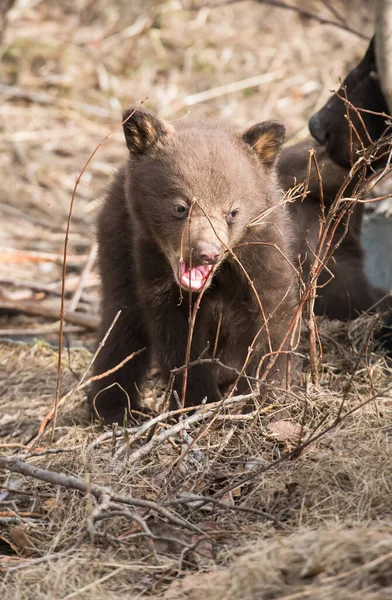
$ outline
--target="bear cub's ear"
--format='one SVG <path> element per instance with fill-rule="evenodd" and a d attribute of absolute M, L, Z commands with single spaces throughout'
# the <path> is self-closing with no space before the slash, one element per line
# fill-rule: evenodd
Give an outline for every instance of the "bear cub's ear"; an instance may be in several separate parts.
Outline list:
<path fill-rule="evenodd" d="M 132 107 L 124 111 L 123 116 L 123 121 L 127 120 L 123 125 L 123 129 L 127 146 L 131 153 L 137 155 L 141 155 L 157 146 L 158 143 L 164 143 L 167 138 L 174 133 L 174 128 L 147 109 L 140 107 Z"/>
<path fill-rule="evenodd" d="M 253 149 L 268 168 L 272 167 L 275 163 L 285 139 L 285 127 L 282 122 L 272 120 L 259 123 L 246 130 L 241 136 L 243 141 Z"/>

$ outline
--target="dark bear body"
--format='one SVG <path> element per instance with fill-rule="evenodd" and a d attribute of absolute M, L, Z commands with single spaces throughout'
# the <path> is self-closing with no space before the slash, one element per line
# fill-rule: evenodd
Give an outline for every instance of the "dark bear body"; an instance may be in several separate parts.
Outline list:
<path fill-rule="evenodd" d="M 377 141 L 388 128 L 387 122 L 388 108 L 380 84 L 375 55 L 375 40 L 374 35 L 365 54 L 358 65 L 348 74 L 338 92 L 332 96 L 322 108 L 312 116 L 309 122 L 310 133 L 320 144 L 324 145 L 329 156 L 334 162 L 345 168 L 349 168 L 358 158 L 358 152 L 369 146 L 370 141 Z M 388 153 L 383 160 L 374 161 L 372 167 L 381 167 L 387 159 Z M 345 101 L 345 97 L 355 108 L 360 109 L 360 117 Z M 353 127 L 351 129 L 347 115 L 349 115 Z"/>
<path fill-rule="evenodd" d="M 356 67 L 350 71 L 337 93 L 333 95 L 321 109 L 310 118 L 309 125 L 310 133 L 320 144 L 324 145 L 328 157 L 343 168 L 350 169 L 352 164 L 358 159 L 358 154 L 372 142 L 376 142 L 385 135 L 390 135 L 390 127 L 388 123 L 389 110 L 382 89 L 376 59 L 375 45 L 376 41 L 374 35 L 364 56 Z M 355 300 L 350 304 L 356 309 L 367 310 L 373 303 L 374 298 L 378 300 L 388 292 L 370 285 L 364 273 L 360 244 L 360 240 L 352 244 L 349 237 L 348 244 L 348 251 L 342 246 L 339 260 L 338 275 L 335 281 L 349 282 L 349 295 Z M 388 353 L 392 356 L 392 334 L 391 330 L 392 312 L 383 317 L 385 326 L 381 333 L 381 340 Z M 387 143 L 380 151 L 378 155 L 374 154 L 372 163 L 368 168 L 369 172 L 384 167 L 389 157 L 389 148 Z M 391 296 L 376 307 L 381 310 L 391 309 L 392 300 Z M 341 98 L 346 98 L 359 112 L 360 116 Z M 338 285 L 337 292 L 344 288 Z M 358 214 L 359 207 L 354 211 Z"/>
<path fill-rule="evenodd" d="M 120 169 L 107 195 L 98 223 L 99 261 L 102 283 L 102 319 L 99 334 L 101 340 L 119 309 L 122 313 L 113 331 L 97 358 L 94 369 L 97 374 L 113 368 L 130 354 L 143 348 L 142 352 L 113 374 L 93 384 L 90 398 L 95 410 L 106 422 L 122 420 L 125 408 L 140 409 L 139 390 L 153 357 L 157 359 L 163 379 L 167 381 L 172 370 L 185 364 L 189 327 L 190 301 L 195 302 L 199 292 L 203 292 L 195 323 L 189 361 L 195 361 L 208 346 L 203 358 L 211 357 L 215 344 L 217 357 L 225 364 L 239 370 L 244 366 L 250 345 L 255 344 L 244 372 L 251 377 L 264 372 L 272 353 L 288 347 L 283 341 L 296 309 L 297 301 L 295 271 L 290 265 L 290 227 L 279 201 L 275 170 L 275 162 L 284 138 L 284 127 L 277 122 L 257 124 L 242 135 L 236 135 L 224 124 L 215 121 L 186 119 L 179 122 L 175 129 L 148 111 L 140 109 L 123 125 L 130 156 L 128 163 Z M 185 405 L 191 406 L 220 399 L 222 387 L 234 380 L 233 372 L 208 364 L 199 364 L 189 369 Z M 285 379 L 287 355 L 283 353 L 277 359 L 269 378 L 280 383 Z M 175 378 L 174 389 L 181 399 L 183 374 Z M 250 389 L 244 377 L 237 386 L 240 391 Z M 268 216 L 252 227 L 251 221 L 266 212 Z"/>
<path fill-rule="evenodd" d="M 315 313 L 319 315 L 326 314 L 329 318 L 343 320 L 352 319 L 362 312 L 367 311 L 375 305 L 378 310 L 390 309 L 390 298 L 385 298 L 387 291 L 374 286 L 368 281 L 364 267 L 364 255 L 360 240 L 363 211 L 363 204 L 357 204 L 350 213 L 346 231 L 346 218 L 339 224 L 333 238 L 332 244 L 340 243 L 325 269 L 321 273 L 318 282 L 319 287 L 315 304 Z M 296 183 L 306 181 L 310 149 L 315 148 L 322 179 L 325 213 L 326 215 L 347 175 L 349 170 L 334 163 L 327 154 L 326 150 L 309 137 L 304 141 L 283 149 L 278 162 L 278 173 L 284 189 L 288 190 Z M 302 263 L 305 282 L 309 273 L 317 243 L 321 210 L 320 186 L 314 165 L 312 165 L 307 196 L 303 201 L 297 200 L 289 205 L 293 221 L 296 249 Z M 354 184 L 353 181 L 343 195 L 349 197 Z"/>

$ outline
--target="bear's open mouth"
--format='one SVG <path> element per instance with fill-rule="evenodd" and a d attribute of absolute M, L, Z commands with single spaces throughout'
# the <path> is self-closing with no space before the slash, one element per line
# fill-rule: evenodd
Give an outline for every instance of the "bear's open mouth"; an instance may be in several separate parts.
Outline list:
<path fill-rule="evenodd" d="M 183 288 L 190 291 L 197 292 L 201 291 L 205 284 L 212 270 L 213 265 L 200 265 L 190 268 L 185 261 L 180 261 L 179 265 L 178 274 L 180 283 Z"/>

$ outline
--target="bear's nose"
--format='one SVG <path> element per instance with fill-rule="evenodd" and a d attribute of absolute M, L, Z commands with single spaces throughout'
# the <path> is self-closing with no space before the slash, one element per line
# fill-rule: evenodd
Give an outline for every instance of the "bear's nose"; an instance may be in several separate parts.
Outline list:
<path fill-rule="evenodd" d="M 213 245 L 209 246 L 206 246 L 200 249 L 198 253 L 198 257 L 199 261 L 203 264 L 207 264 L 211 265 L 217 263 L 220 253 L 220 249 Z"/>
<path fill-rule="evenodd" d="M 309 121 L 309 130 L 312 136 L 320 144 L 324 146 L 328 138 L 328 132 L 321 121 L 319 117 L 318 113 L 314 114 Z"/>

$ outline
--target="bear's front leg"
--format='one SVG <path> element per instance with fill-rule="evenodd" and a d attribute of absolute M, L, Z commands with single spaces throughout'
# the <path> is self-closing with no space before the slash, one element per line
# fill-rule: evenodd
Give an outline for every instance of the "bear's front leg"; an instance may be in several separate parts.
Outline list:
<path fill-rule="evenodd" d="M 101 211 L 98 222 L 99 264 L 102 283 L 101 323 L 99 329 L 98 341 L 102 341 L 118 311 L 122 310 L 120 316 L 94 362 L 93 375 L 96 376 L 114 368 L 130 355 L 135 352 L 141 351 L 112 374 L 93 382 L 89 395 L 89 406 L 94 416 L 100 418 L 107 423 L 117 422 L 122 424 L 125 412 L 132 410 L 140 411 L 139 389 L 150 364 L 151 345 L 143 313 L 137 301 L 137 276 L 135 271 L 132 247 L 133 232 L 126 206 L 124 194 L 124 174 L 121 170 L 113 182 Z"/>
<path fill-rule="evenodd" d="M 123 423 L 125 411 L 129 415 L 129 410 L 140 411 L 139 389 L 150 363 L 150 345 L 141 312 L 134 308 L 122 308 L 121 314 L 113 330 L 97 356 L 94 366 L 94 375 L 100 375 L 116 366 L 133 353 L 137 354 L 113 373 L 92 383 L 89 393 L 89 403 L 92 414 L 106 423 Z M 102 340 L 112 321 L 107 318 L 101 324 L 100 331 Z M 104 304 L 105 317 L 111 315 L 115 316 L 116 312 L 114 308 L 110 311 Z M 122 305 L 118 304 L 116 308 L 120 309 Z"/>
<path fill-rule="evenodd" d="M 151 312 L 147 320 L 151 325 L 150 334 L 153 338 L 156 352 L 163 378 L 168 381 L 172 370 L 184 366 L 186 362 L 186 355 L 189 331 L 187 302 L 184 300 L 181 306 L 171 302 L 163 303 Z M 185 400 L 185 407 L 199 405 L 205 399 L 209 402 L 215 402 L 220 400 L 221 396 L 212 365 L 206 364 L 198 364 L 189 368 L 187 372 L 187 382 Z M 193 331 L 189 362 L 196 362 L 207 346 L 209 340 L 206 334 L 206 324 L 196 318 L 196 323 Z M 184 375 L 184 371 L 175 376 L 173 390 L 178 394 L 178 398 L 182 401 Z M 171 409 L 178 408 L 176 399 L 171 397 Z"/>

